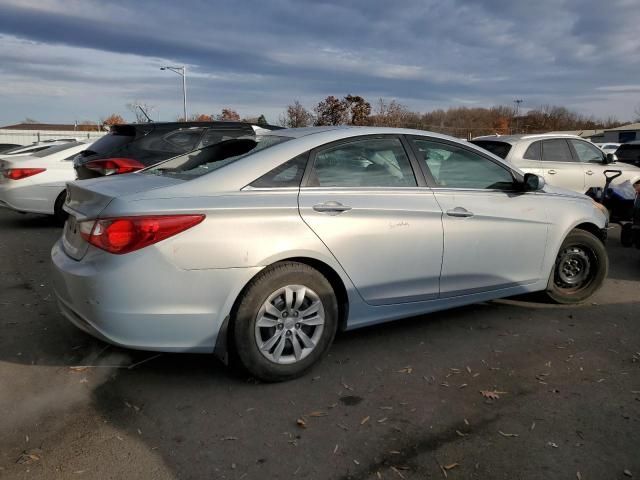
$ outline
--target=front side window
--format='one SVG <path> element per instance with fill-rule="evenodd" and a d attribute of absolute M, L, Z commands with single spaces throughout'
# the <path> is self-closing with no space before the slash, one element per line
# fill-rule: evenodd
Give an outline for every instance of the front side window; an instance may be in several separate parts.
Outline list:
<path fill-rule="evenodd" d="M 543 152 L 542 159 L 543 161 L 558 162 L 574 162 L 573 158 L 567 142 L 565 139 L 553 139 L 543 141 Z"/>
<path fill-rule="evenodd" d="M 602 163 L 604 158 L 603 152 L 595 146 L 583 141 L 577 140 L 569 140 L 572 144 L 580 162 L 587 163 Z"/>
<path fill-rule="evenodd" d="M 418 152 L 418 160 L 423 161 L 438 187 L 476 189 L 490 189 L 509 190 L 513 189 L 514 181 L 511 172 L 506 168 L 474 152 L 455 146 L 428 140 L 413 139 Z"/>
<path fill-rule="evenodd" d="M 400 140 L 396 138 L 370 138 L 372 139 L 359 140 L 333 147 L 318 153 L 308 182 L 308 186 L 327 187 L 413 187 L 417 186 L 416 180 L 407 155 Z"/>

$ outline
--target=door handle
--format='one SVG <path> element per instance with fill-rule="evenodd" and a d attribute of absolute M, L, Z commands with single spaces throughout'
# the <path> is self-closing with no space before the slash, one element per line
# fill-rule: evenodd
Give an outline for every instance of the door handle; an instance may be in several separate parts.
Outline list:
<path fill-rule="evenodd" d="M 336 214 L 344 212 L 352 209 L 352 207 L 344 205 L 339 202 L 333 201 L 330 201 L 314 205 L 313 208 L 315 211 L 323 213 Z"/>
<path fill-rule="evenodd" d="M 588 175 L 592 175 L 595 173 L 591 170 L 587 170 L 585 173 Z"/>
<path fill-rule="evenodd" d="M 553 175 L 557 173 L 556 170 L 551 169 L 550 171 L 549 169 L 547 173 Z"/>
<path fill-rule="evenodd" d="M 455 207 L 456 208 L 446 211 L 447 216 L 464 218 L 468 217 L 472 217 L 474 214 L 471 212 L 462 207 Z"/>

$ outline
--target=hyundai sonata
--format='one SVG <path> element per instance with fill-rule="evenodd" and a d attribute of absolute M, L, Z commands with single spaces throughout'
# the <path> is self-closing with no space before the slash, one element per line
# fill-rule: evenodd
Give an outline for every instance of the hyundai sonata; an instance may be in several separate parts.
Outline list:
<path fill-rule="evenodd" d="M 518 170 L 480 147 L 435 133 L 387 128 L 328 127 L 282 130 L 265 135 L 234 139 L 173 158 L 138 173 L 69 183 L 65 208 L 69 215 L 62 237 L 52 250 L 56 291 L 62 313 L 82 330 L 114 344 L 137 349 L 178 352 L 215 352 L 226 358 L 229 353 L 254 376 L 271 382 L 301 375 L 325 354 L 338 331 L 528 292 L 543 291 L 555 302 L 574 303 L 586 300 L 602 285 L 609 264 L 603 244 L 608 217 L 598 204 L 580 194 L 545 186 L 542 178 Z"/>

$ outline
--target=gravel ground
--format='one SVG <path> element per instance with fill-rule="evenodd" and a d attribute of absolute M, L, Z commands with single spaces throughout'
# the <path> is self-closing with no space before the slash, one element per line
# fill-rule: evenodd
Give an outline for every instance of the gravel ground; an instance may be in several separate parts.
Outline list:
<path fill-rule="evenodd" d="M 640 478 L 640 251 L 620 248 L 617 229 L 612 231 L 608 249 L 612 267 L 605 286 L 586 306 L 560 307 L 523 299 L 495 301 L 339 335 L 327 358 L 306 377 L 283 384 L 261 384 L 230 371 L 210 356 L 135 352 L 109 346 L 80 332 L 58 315 L 48 276 L 50 249 L 61 231 L 46 218 L 0 212 L 0 478 L 83 479 L 175 478 L 242 479 L 423 479 L 427 478 L 530 479 L 593 479 Z"/>

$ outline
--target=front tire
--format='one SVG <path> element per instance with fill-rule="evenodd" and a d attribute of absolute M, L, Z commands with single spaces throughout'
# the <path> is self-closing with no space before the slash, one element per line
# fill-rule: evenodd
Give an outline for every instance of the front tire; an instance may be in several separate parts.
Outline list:
<path fill-rule="evenodd" d="M 285 381 L 301 376 L 323 357 L 332 343 L 338 326 L 338 306 L 334 291 L 328 280 L 318 271 L 307 265 L 295 262 L 283 262 L 267 268 L 251 281 L 244 293 L 233 317 L 233 331 L 232 336 L 236 357 L 244 368 L 258 379 L 270 382 Z"/>
<path fill-rule="evenodd" d="M 603 243 L 591 233 L 581 230 L 574 230 L 567 236 L 559 250 L 551 276 L 550 287 L 546 292 L 549 298 L 558 304 L 575 304 L 584 302 L 594 294 L 602 285 L 608 273 L 608 257 Z"/>

